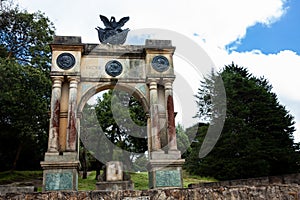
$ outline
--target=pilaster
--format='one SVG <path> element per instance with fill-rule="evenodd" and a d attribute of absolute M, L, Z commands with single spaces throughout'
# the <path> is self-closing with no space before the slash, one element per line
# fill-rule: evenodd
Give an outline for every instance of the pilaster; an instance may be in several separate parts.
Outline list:
<path fill-rule="evenodd" d="M 164 79 L 163 82 L 164 82 L 165 92 L 165 104 L 167 116 L 167 127 L 168 145 L 168 151 L 173 151 L 170 153 L 174 153 L 174 151 L 178 151 L 177 148 L 176 134 L 175 121 L 174 107 L 173 94 L 172 84 L 174 80 L 175 79 Z M 179 154 L 180 156 L 180 151 Z"/>
<path fill-rule="evenodd" d="M 66 151 L 76 151 L 78 137 L 77 130 L 77 88 L 79 80 L 79 77 L 75 76 L 68 76 L 69 86 L 69 98 L 68 119 L 67 136 Z"/>
<path fill-rule="evenodd" d="M 59 125 L 60 111 L 61 91 L 63 76 L 53 76 L 52 79 L 52 87 L 51 106 L 51 111 L 50 124 L 49 131 L 48 148 L 48 152 L 58 152 L 59 150 L 59 145 L 58 147 L 59 141 Z"/>
<path fill-rule="evenodd" d="M 149 83 L 150 101 L 150 124 L 151 130 L 150 128 L 151 138 L 151 146 L 150 153 L 154 151 L 163 151 L 161 150 L 160 131 L 159 113 L 158 96 L 157 86 L 159 79 L 153 78 L 152 79 L 148 79 Z"/>

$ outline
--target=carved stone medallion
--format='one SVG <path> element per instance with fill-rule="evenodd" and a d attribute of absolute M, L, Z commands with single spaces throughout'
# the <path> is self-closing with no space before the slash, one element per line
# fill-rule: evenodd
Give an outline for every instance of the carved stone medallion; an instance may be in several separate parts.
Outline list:
<path fill-rule="evenodd" d="M 105 70 L 108 75 L 115 77 L 121 74 L 123 69 L 122 65 L 119 61 L 113 60 L 111 61 L 109 61 L 105 66 Z"/>
<path fill-rule="evenodd" d="M 154 69 L 159 72 L 163 72 L 169 69 L 169 63 L 168 59 L 164 56 L 158 55 L 160 56 L 155 56 L 152 61 L 151 64 Z"/>
<path fill-rule="evenodd" d="M 75 58 L 72 54 L 68 53 L 63 53 L 58 56 L 56 61 L 58 66 L 59 67 L 64 70 L 67 70 L 71 68 L 75 65 Z"/>

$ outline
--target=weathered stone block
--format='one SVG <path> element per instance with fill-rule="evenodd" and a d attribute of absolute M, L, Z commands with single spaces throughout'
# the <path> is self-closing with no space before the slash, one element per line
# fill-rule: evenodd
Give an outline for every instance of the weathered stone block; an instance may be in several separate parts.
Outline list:
<path fill-rule="evenodd" d="M 123 169 L 122 162 L 118 161 L 109 161 L 111 162 L 107 162 L 106 167 L 106 181 L 122 181 L 123 179 Z"/>

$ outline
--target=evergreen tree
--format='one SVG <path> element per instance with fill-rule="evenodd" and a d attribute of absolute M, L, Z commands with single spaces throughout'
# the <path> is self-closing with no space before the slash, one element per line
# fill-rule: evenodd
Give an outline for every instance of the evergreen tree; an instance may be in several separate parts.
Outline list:
<path fill-rule="evenodd" d="M 247 69 L 238 66 L 232 63 L 224 68 L 219 74 L 213 74 L 204 81 L 198 91 L 197 98 L 199 109 L 197 116 L 201 119 L 210 120 L 210 123 L 214 121 L 214 116 L 218 116 L 214 107 L 216 105 L 211 103 L 212 96 L 216 96 L 212 90 L 214 81 L 213 77 L 220 76 L 222 77 L 226 91 L 227 103 L 226 119 L 221 136 L 212 151 L 205 157 L 200 159 L 198 155 L 201 142 L 197 143 L 193 148 L 187 163 L 188 169 L 190 172 L 204 176 L 212 176 L 220 180 L 253 177 L 299 172 L 299 145 L 294 143 L 293 138 L 293 132 L 295 131 L 293 118 L 286 109 L 279 102 L 276 94 L 272 92 L 272 87 L 265 78 L 258 78 L 249 73 Z M 198 132 L 198 140 L 202 142 L 205 135 L 202 131 Z"/>

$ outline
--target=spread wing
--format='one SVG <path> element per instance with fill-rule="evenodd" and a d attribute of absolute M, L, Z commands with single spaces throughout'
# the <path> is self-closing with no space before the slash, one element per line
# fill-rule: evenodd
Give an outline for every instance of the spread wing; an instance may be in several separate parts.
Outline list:
<path fill-rule="evenodd" d="M 124 17 L 120 19 L 118 23 L 118 28 L 121 28 L 123 25 L 124 27 L 124 25 L 129 19 L 129 17 Z"/>
<path fill-rule="evenodd" d="M 108 18 L 102 15 L 100 15 L 100 18 L 103 23 L 104 24 L 106 28 L 111 28 L 112 29 L 111 23 L 110 22 Z"/>

